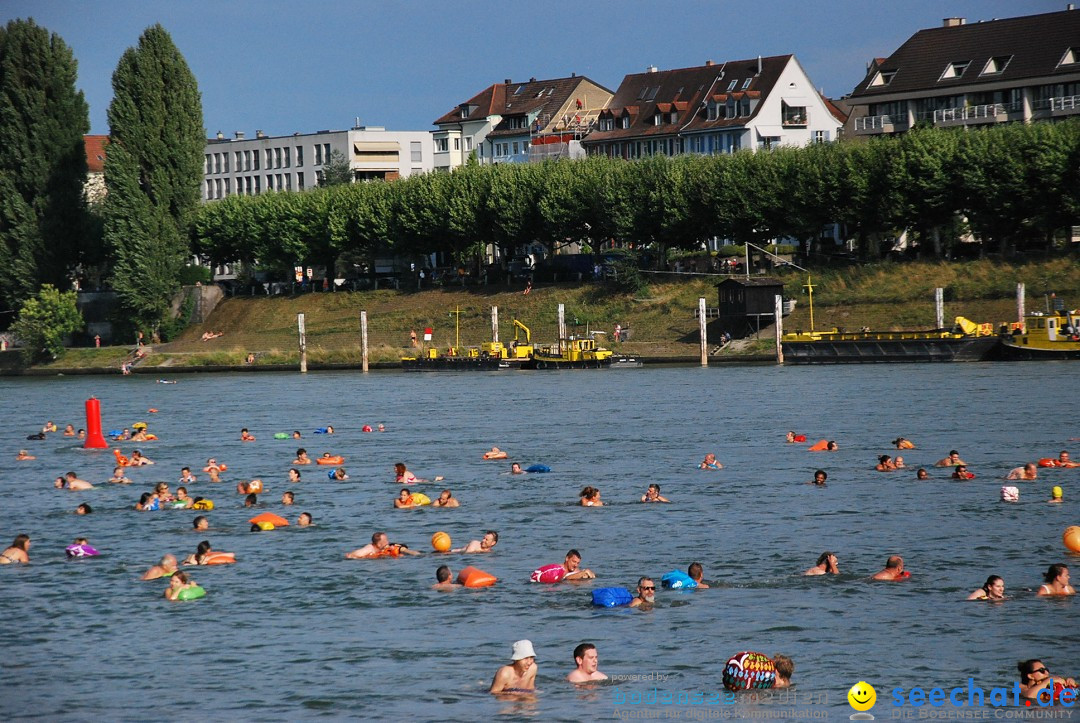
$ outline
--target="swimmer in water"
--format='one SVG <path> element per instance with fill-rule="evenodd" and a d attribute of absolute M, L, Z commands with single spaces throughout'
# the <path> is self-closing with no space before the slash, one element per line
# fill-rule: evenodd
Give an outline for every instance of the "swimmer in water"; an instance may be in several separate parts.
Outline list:
<path fill-rule="evenodd" d="M 589 569 L 578 569 L 582 558 L 579 552 L 575 549 L 571 549 L 565 557 L 563 565 L 565 572 L 562 580 L 595 579 L 596 575 Z"/>
<path fill-rule="evenodd" d="M 24 449 L 19 451 L 16 457 L 16 461 L 24 461 L 35 460 L 37 456 L 30 455 L 28 451 Z"/>
<path fill-rule="evenodd" d="M 295 431 L 291 435 L 293 439 L 301 439 L 301 433 L 297 430 L 293 430 Z"/>
<path fill-rule="evenodd" d="M 182 503 L 184 509 L 190 509 L 194 503 L 194 501 L 187 493 L 186 487 L 180 486 L 177 490 L 176 497 L 173 503 Z"/>
<path fill-rule="evenodd" d="M 497 531 L 487 531 L 481 540 L 471 540 L 465 547 L 452 550 L 450 552 L 461 553 L 484 553 L 491 552 L 493 548 L 497 545 L 499 537 Z"/>
<path fill-rule="evenodd" d="M 181 484 L 192 484 L 197 481 L 195 476 L 191 472 L 190 467 L 184 466 L 181 470 L 181 475 L 178 481 Z"/>
<path fill-rule="evenodd" d="M 176 571 L 170 578 L 169 585 L 164 594 L 165 598 L 171 601 L 177 601 L 182 590 L 191 588 L 196 586 L 196 583 L 185 573 L 181 571 Z"/>
<path fill-rule="evenodd" d="M 512 645 L 512 663 L 501 667 L 495 675 L 489 690 L 490 694 L 517 694 L 524 693 L 528 694 L 534 692 L 537 669 L 535 662 L 535 654 L 531 640 L 519 640 Z"/>
<path fill-rule="evenodd" d="M 600 498 L 600 490 L 591 486 L 586 486 L 580 493 L 580 505 L 590 507 L 603 506 L 603 503 Z"/>
<path fill-rule="evenodd" d="M 1055 701 L 1055 697 L 1065 688 L 1077 688 L 1077 682 L 1072 678 L 1065 678 L 1052 675 L 1040 659 L 1033 659 L 1020 662 L 1017 667 L 1020 674 L 1020 695 L 1029 700 L 1036 700 L 1041 706 Z M 1040 701 L 1040 693 L 1045 693 L 1049 695 L 1042 695 Z"/>
<path fill-rule="evenodd" d="M 966 465 L 957 465 L 955 468 L 951 476 L 952 479 L 965 480 L 975 479 L 975 474 L 968 471 Z"/>
<path fill-rule="evenodd" d="M 429 480 L 418 478 L 409 471 L 404 463 L 400 462 L 394 464 L 396 477 L 396 481 L 401 484 L 425 483 Z M 435 482 L 441 481 L 444 479 L 442 475 L 434 477 Z"/>
<path fill-rule="evenodd" d="M 666 503 L 670 503 L 670 500 L 660 495 L 660 486 L 654 483 L 649 485 L 645 493 L 641 498 L 640 501 L 644 503 L 649 502 Z"/>
<path fill-rule="evenodd" d="M 409 508 L 418 506 L 414 501 L 410 492 L 406 489 L 402 488 L 399 493 L 399 497 L 394 500 L 394 508 Z"/>
<path fill-rule="evenodd" d="M 302 512 L 298 518 L 297 525 L 301 527 L 311 526 L 313 522 L 313 519 L 311 514 L 307 512 Z"/>
<path fill-rule="evenodd" d="M 804 576 L 815 576 L 829 574 L 839 574 L 837 555 L 829 551 L 825 551 L 819 557 L 814 565 L 803 573 Z"/>
<path fill-rule="evenodd" d="M 196 552 L 184 559 L 181 564 L 186 565 L 201 565 L 207 554 L 213 551 L 211 545 L 207 539 L 199 543 L 197 547 Z"/>
<path fill-rule="evenodd" d="M 1016 480 L 1027 481 L 1036 480 L 1038 477 L 1037 467 L 1035 463 L 1028 463 L 1020 467 L 1010 470 L 1005 480 Z"/>
<path fill-rule="evenodd" d="M 524 472 L 521 467 L 520 463 L 515 462 L 511 464 L 511 469 L 510 473 L 515 475 L 519 474 L 523 474 Z"/>
<path fill-rule="evenodd" d="M 331 435 L 335 433 L 334 431 L 334 427 L 331 425 L 327 425 L 325 434 L 326 433 Z"/>
<path fill-rule="evenodd" d="M 780 654 L 775 654 L 772 659 L 776 675 L 773 685 L 774 689 L 790 687 L 795 667 L 793 660 L 788 656 Z"/>
<path fill-rule="evenodd" d="M 204 516 L 200 515 L 193 519 L 193 530 L 200 531 L 208 529 L 209 527 L 208 519 Z"/>
<path fill-rule="evenodd" d="M 371 543 L 345 554 L 345 559 L 367 559 L 388 556 L 398 556 L 404 554 L 417 556 L 421 553 L 410 550 L 406 545 L 398 543 L 389 543 L 386 533 L 381 531 L 373 533 Z"/>
<path fill-rule="evenodd" d="M 300 471 L 294 468 L 290 468 L 287 474 L 289 483 L 297 483 L 301 481 L 301 475 Z"/>
<path fill-rule="evenodd" d="M 819 469 L 814 472 L 814 478 L 811 483 L 812 484 L 818 486 L 826 486 L 826 481 L 829 475 L 823 470 Z"/>
<path fill-rule="evenodd" d="M 78 515 L 84 515 L 91 514 L 93 511 L 92 507 L 86 503 L 81 503 L 76 509 L 75 513 Z"/>
<path fill-rule="evenodd" d="M 452 496 L 452 492 L 448 489 L 443 489 L 438 498 L 432 502 L 432 506 L 437 507 L 445 507 L 450 508 L 459 507 L 460 505 L 458 500 Z"/>
<path fill-rule="evenodd" d="M 969 595 L 966 600 L 1004 600 L 1005 583 L 1001 577 L 996 575 L 991 575 L 987 579 L 983 586 Z"/>
<path fill-rule="evenodd" d="M 911 442 L 905 438 L 900 437 L 895 440 L 894 439 L 892 443 L 897 450 L 906 450 L 915 449 L 915 445 Z"/>
<path fill-rule="evenodd" d="M 789 431 L 786 435 L 785 441 L 790 444 L 795 443 L 796 439 L 795 440 L 796 435 L 794 431 Z"/>
<path fill-rule="evenodd" d="M 257 506 L 258 502 L 256 493 L 250 493 L 246 495 L 244 502 L 244 507 L 248 508 Z"/>
<path fill-rule="evenodd" d="M 256 441 L 256 438 L 250 434 L 248 428 L 243 428 L 241 431 L 241 441 L 248 442 Z"/>
<path fill-rule="evenodd" d="M 203 469 L 204 472 L 211 473 L 212 471 L 221 472 L 223 468 L 222 465 L 218 464 L 215 458 L 209 458 L 206 465 Z"/>
<path fill-rule="evenodd" d="M 918 468 L 916 476 L 917 480 L 927 480 L 931 479 L 931 478 L 927 471 L 923 468 Z"/>
<path fill-rule="evenodd" d="M 281 500 L 281 504 L 286 506 L 290 506 L 294 504 L 294 493 L 291 491 L 287 491 L 283 493 Z"/>
<path fill-rule="evenodd" d="M 160 562 L 147 570 L 140 579 L 145 581 L 170 576 L 177 572 L 178 568 L 176 557 L 171 554 L 166 554 L 161 558 Z"/>
<path fill-rule="evenodd" d="M 153 461 L 141 455 L 140 450 L 134 450 L 127 466 L 139 466 L 154 465 Z"/>
<path fill-rule="evenodd" d="M 834 441 L 828 441 L 826 447 L 826 451 L 838 451 L 838 444 Z"/>
<path fill-rule="evenodd" d="M 718 470 L 723 468 L 723 465 L 716 460 L 715 454 L 711 453 L 707 453 L 704 459 L 699 466 L 700 469 L 709 469 Z"/>
<path fill-rule="evenodd" d="M 894 460 L 894 468 L 899 469 L 906 468 L 906 465 L 902 456 L 896 456 Z"/>
<path fill-rule="evenodd" d="M 896 469 L 895 463 L 889 455 L 882 455 L 878 457 L 878 462 L 874 468 L 878 471 L 892 471 Z"/>
<path fill-rule="evenodd" d="M 170 491 L 167 483 L 163 482 L 160 482 L 155 485 L 154 492 L 157 496 L 160 503 L 170 503 L 174 501 L 174 499 Z"/>
<path fill-rule="evenodd" d="M 348 480 L 349 476 L 346 472 L 345 467 L 338 467 L 330 473 L 329 478 L 338 481 Z"/>
<path fill-rule="evenodd" d="M 61 488 L 65 488 L 72 491 L 79 491 L 93 489 L 93 485 L 86 481 L 81 479 L 73 472 L 68 472 L 63 476 L 61 485 L 53 485 Z"/>
<path fill-rule="evenodd" d="M 296 452 L 296 459 L 293 460 L 292 464 L 297 465 L 307 465 L 312 463 L 308 455 L 307 451 L 303 448 L 299 448 Z"/>
<path fill-rule="evenodd" d="M 13 543 L 7 548 L 0 553 L 0 564 L 29 563 L 28 551 L 31 544 L 30 536 L 24 534 L 19 534 L 14 539 Z"/>
<path fill-rule="evenodd" d="M 710 586 L 703 581 L 703 567 L 701 563 L 695 561 L 689 565 L 687 573 L 690 578 L 696 582 L 697 588 L 708 589 Z"/>
<path fill-rule="evenodd" d="M 64 429 L 63 436 L 68 437 L 74 437 L 76 433 L 74 428 L 72 424 L 67 424 Z"/>
<path fill-rule="evenodd" d="M 1063 503 L 1063 489 L 1059 486 L 1053 486 L 1051 493 L 1051 497 L 1048 501 L 1048 503 Z"/>
<path fill-rule="evenodd" d="M 452 580 L 452 572 L 448 566 L 442 565 L 436 569 L 436 584 L 432 585 L 432 589 L 441 590 L 449 590 L 461 586 Z"/>
<path fill-rule="evenodd" d="M 1044 584 L 1041 585 L 1037 593 L 1038 596 L 1067 596 L 1075 594 L 1075 589 L 1069 584 L 1070 578 L 1068 567 L 1063 564 L 1054 564 L 1049 566 L 1047 573 L 1044 576 Z"/>
<path fill-rule="evenodd" d="M 909 576 L 905 574 L 904 567 L 904 562 L 901 556 L 894 555 L 888 558 L 885 568 L 872 576 L 872 580 L 887 581 L 899 581 Z"/>
<path fill-rule="evenodd" d="M 640 577 L 637 587 L 638 595 L 630 602 L 629 607 L 643 607 L 647 609 L 653 607 L 655 600 L 655 585 L 651 578 L 645 577 Z"/>
<path fill-rule="evenodd" d="M 960 459 L 959 454 L 957 450 L 951 450 L 948 456 L 936 462 L 934 466 L 941 467 L 965 465 L 967 463 Z"/>
<path fill-rule="evenodd" d="M 567 675 L 566 680 L 571 683 L 578 684 L 596 681 L 608 680 L 608 676 L 598 670 L 598 654 L 595 644 L 585 642 L 578 645 L 573 652 L 573 658 L 577 668 Z"/>

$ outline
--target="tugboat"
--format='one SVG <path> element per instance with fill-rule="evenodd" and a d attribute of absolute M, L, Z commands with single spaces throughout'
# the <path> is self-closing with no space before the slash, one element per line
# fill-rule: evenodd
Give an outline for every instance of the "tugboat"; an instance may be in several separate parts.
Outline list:
<path fill-rule="evenodd" d="M 1025 315 L 1024 324 L 1001 336 L 1000 358 L 1005 360 L 1080 359 L 1080 309 L 1069 311 L 1062 308 L 1046 313 L 1037 312 Z"/>
<path fill-rule="evenodd" d="M 455 345 L 448 348 L 445 354 L 433 347 L 422 349 L 420 355 L 401 358 L 402 367 L 407 371 L 491 371 L 509 368 L 509 364 L 499 356 L 476 347 L 460 348 L 460 308 L 452 312 L 456 315 L 455 334 Z"/>
<path fill-rule="evenodd" d="M 889 331 L 870 331 L 846 332 L 835 328 L 828 332 L 801 332 L 784 335 L 782 340 L 785 363 L 802 364 L 895 362 L 980 361 L 990 359 L 999 343 L 992 324 L 976 324 L 963 317 L 956 317 L 954 329 L 949 330 Z"/>
<path fill-rule="evenodd" d="M 548 369 L 565 369 L 610 368 L 612 361 L 613 351 L 597 346 L 594 338 L 577 338 L 572 336 L 567 339 L 561 339 L 554 345 L 537 347 L 534 351 L 531 359 L 523 368 L 543 370 Z"/>

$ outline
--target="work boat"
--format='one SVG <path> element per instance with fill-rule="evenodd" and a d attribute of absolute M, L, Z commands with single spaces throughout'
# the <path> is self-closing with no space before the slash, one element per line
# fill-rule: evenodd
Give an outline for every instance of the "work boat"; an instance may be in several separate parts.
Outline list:
<path fill-rule="evenodd" d="M 475 347 L 460 349 L 456 347 L 449 347 L 444 353 L 434 348 L 427 348 L 418 356 L 401 358 L 402 367 L 407 371 L 490 371 L 509 367 L 507 363 L 497 357 L 487 355 Z"/>
<path fill-rule="evenodd" d="M 613 351 L 597 346 L 594 338 L 571 338 L 561 339 L 554 345 L 535 347 L 531 361 L 522 368 L 542 369 L 562 369 L 607 368 L 611 366 Z"/>
<path fill-rule="evenodd" d="M 1062 309 L 1045 313 L 1037 312 L 1025 315 L 1024 324 L 1010 333 L 1002 336 L 999 353 L 1002 359 L 1009 360 L 1056 359 L 1080 359 L 1080 309 L 1069 311 Z"/>
<path fill-rule="evenodd" d="M 982 361 L 992 358 L 1000 342 L 992 324 L 976 324 L 963 317 L 955 317 L 955 328 L 917 331 L 861 331 L 853 332 L 836 329 L 826 332 L 798 332 L 784 335 L 782 341 L 785 364 L 802 364 L 958 361 Z"/>

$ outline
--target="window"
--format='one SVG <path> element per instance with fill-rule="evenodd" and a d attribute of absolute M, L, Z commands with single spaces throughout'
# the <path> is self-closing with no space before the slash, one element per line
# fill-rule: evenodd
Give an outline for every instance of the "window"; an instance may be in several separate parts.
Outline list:
<path fill-rule="evenodd" d="M 285 174 L 285 186 L 286 190 L 292 190 L 292 174 Z"/>
<path fill-rule="evenodd" d="M 1013 56 L 996 56 L 989 59 L 980 74 L 983 76 L 988 75 L 1001 74 L 1009 64 Z"/>
<path fill-rule="evenodd" d="M 257 149 L 252 151 L 254 161 L 252 170 L 256 171 L 260 170 L 260 164 L 261 154 Z"/>
<path fill-rule="evenodd" d="M 729 100 L 726 104 L 726 118 L 736 118 L 736 102 L 733 100 Z"/>
<path fill-rule="evenodd" d="M 243 170 L 243 155 L 241 151 L 236 151 L 234 156 L 235 170 L 239 172 Z"/>
<path fill-rule="evenodd" d="M 415 163 L 422 162 L 422 144 L 418 141 L 412 141 L 410 144 L 411 161 Z"/>
<path fill-rule="evenodd" d="M 274 168 L 281 168 L 283 159 L 282 156 L 282 148 L 278 148 L 274 150 L 274 157 L 275 161 Z"/>
<path fill-rule="evenodd" d="M 782 125 L 787 126 L 804 126 L 808 123 L 807 110 L 806 106 L 797 106 L 789 105 L 785 102 L 781 101 Z"/>
<path fill-rule="evenodd" d="M 254 176 L 254 194 L 260 194 L 261 190 L 260 176 Z"/>
<path fill-rule="evenodd" d="M 1072 65 L 1080 63 L 1080 46 L 1075 46 L 1067 49 L 1067 50 L 1058 64 L 1059 66 L 1066 65 Z"/>
<path fill-rule="evenodd" d="M 225 152 L 222 154 L 223 158 L 223 172 L 228 173 L 230 170 L 230 156 L 229 152 Z"/>
<path fill-rule="evenodd" d="M 513 149 L 513 154 L 518 154 L 519 150 L 519 143 L 516 141 L 512 143 Z"/>
<path fill-rule="evenodd" d="M 301 167 L 304 165 L 303 152 L 303 146 L 295 146 L 296 167 Z"/>
<path fill-rule="evenodd" d="M 472 137 L 466 137 L 465 140 L 466 144 L 465 145 L 465 150 L 467 151 L 471 151 L 472 149 Z"/>
<path fill-rule="evenodd" d="M 877 87 L 888 86 L 892 81 L 895 76 L 897 71 L 886 71 L 882 70 L 877 72 L 869 84 L 869 87 Z"/>
<path fill-rule="evenodd" d="M 707 107 L 707 120 L 712 121 L 719 119 L 719 105 L 715 102 L 710 102 Z"/>
<path fill-rule="evenodd" d="M 205 181 L 205 187 L 204 198 L 211 199 L 212 197 L 213 182 L 210 178 Z"/>
<path fill-rule="evenodd" d="M 678 121 L 678 112 L 673 110 L 670 117 L 671 118 L 670 122 L 674 124 L 679 122 Z"/>
<path fill-rule="evenodd" d="M 274 181 L 273 183 L 274 178 L 272 174 L 266 174 L 266 191 L 270 191 L 274 189 Z"/>
<path fill-rule="evenodd" d="M 298 190 L 303 190 L 305 187 L 305 175 L 302 171 L 297 174 L 297 186 Z"/>
<path fill-rule="evenodd" d="M 658 112 L 654 114 L 653 122 L 654 126 L 660 126 L 662 123 L 662 114 Z"/>
<path fill-rule="evenodd" d="M 288 146 L 283 149 L 284 167 L 291 167 L 291 150 Z"/>
<path fill-rule="evenodd" d="M 226 196 L 231 194 L 231 179 L 227 178 L 224 181 L 224 190 Z"/>
<path fill-rule="evenodd" d="M 212 163 L 210 154 L 206 154 L 204 157 L 204 175 L 210 174 L 211 164 Z"/>
<path fill-rule="evenodd" d="M 828 139 L 828 131 L 819 130 L 813 132 L 813 143 L 825 143 Z"/>
<path fill-rule="evenodd" d="M 276 174 L 275 182 L 275 186 L 278 190 L 282 190 L 283 184 L 282 174 Z"/>
<path fill-rule="evenodd" d="M 948 63 L 939 80 L 944 80 L 961 78 L 970 64 L 970 61 L 960 61 L 956 62 Z"/>
<path fill-rule="evenodd" d="M 453 146 L 455 151 L 459 151 L 460 149 L 460 138 L 456 137 L 455 136 Z"/>
<path fill-rule="evenodd" d="M 435 140 L 435 152 L 448 152 L 448 138 L 439 138 Z"/>
<path fill-rule="evenodd" d="M 738 79 L 733 79 L 729 84 L 728 89 L 726 90 L 731 91 L 735 89 L 738 83 Z"/>
<path fill-rule="evenodd" d="M 316 144 L 314 148 L 314 161 L 315 165 L 322 165 L 322 147 L 320 144 Z M 256 164 L 256 170 L 258 167 Z"/>
<path fill-rule="evenodd" d="M 624 129 L 630 129 L 630 118 L 627 114 L 621 118 L 621 127 Z"/>
<path fill-rule="evenodd" d="M 329 163 L 331 159 L 331 151 L 329 142 L 328 143 L 323 144 L 323 150 L 324 164 Z"/>
<path fill-rule="evenodd" d="M 251 171 L 251 150 L 244 150 L 244 158 L 243 171 Z"/>
<path fill-rule="evenodd" d="M 745 117 L 750 115 L 750 101 L 746 99 L 740 101 L 740 115 Z"/>
<path fill-rule="evenodd" d="M 221 154 L 214 154 L 214 173 L 221 173 Z"/>
<path fill-rule="evenodd" d="M 265 151 L 265 168 L 268 170 L 273 168 L 273 150 L 268 147 Z"/>
<path fill-rule="evenodd" d="M 753 78 L 751 77 L 752 78 L 747 78 L 744 82 L 741 89 L 745 90 L 749 87 L 752 82 Z"/>

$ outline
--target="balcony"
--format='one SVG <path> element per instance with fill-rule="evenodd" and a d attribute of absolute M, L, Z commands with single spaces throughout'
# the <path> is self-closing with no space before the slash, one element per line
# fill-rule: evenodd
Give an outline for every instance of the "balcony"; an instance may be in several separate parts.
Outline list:
<path fill-rule="evenodd" d="M 865 135 L 894 133 L 908 130 L 908 124 L 906 116 L 877 115 L 860 117 L 855 119 L 854 129 L 856 134 Z"/>
<path fill-rule="evenodd" d="M 1049 98 L 1049 107 L 1052 116 L 1057 117 L 1080 114 L 1080 95 L 1072 95 L 1074 96 L 1055 97 Z"/>
<path fill-rule="evenodd" d="M 1009 117 L 1014 113 L 1018 114 L 1022 112 L 1018 104 L 991 103 L 987 104 L 934 110 L 928 117 L 936 126 L 947 127 L 1004 122 L 1019 119 Z"/>

